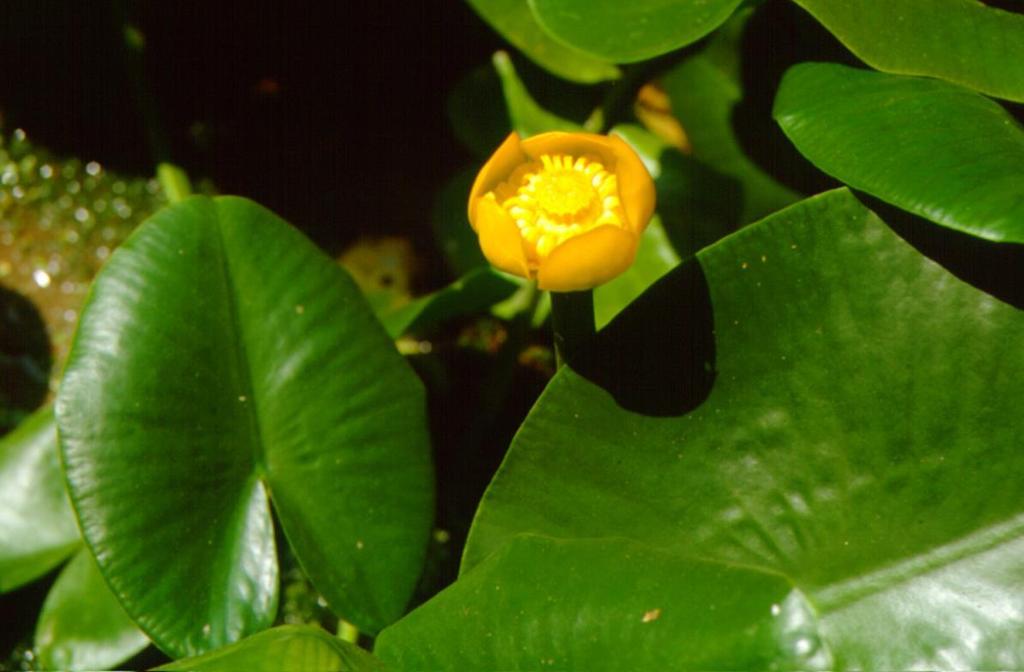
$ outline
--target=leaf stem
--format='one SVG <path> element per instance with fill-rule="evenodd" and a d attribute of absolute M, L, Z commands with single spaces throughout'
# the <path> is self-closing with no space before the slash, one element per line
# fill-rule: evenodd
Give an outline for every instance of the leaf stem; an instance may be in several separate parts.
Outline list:
<path fill-rule="evenodd" d="M 339 619 L 338 626 L 337 635 L 339 639 L 355 644 L 358 642 L 359 632 L 358 628 L 351 623 L 343 619 Z"/>
<path fill-rule="evenodd" d="M 192 194 L 191 184 L 187 175 L 180 167 L 170 163 L 162 162 L 157 166 L 157 177 L 161 187 L 165 194 L 169 203 L 177 203 Z"/>
<path fill-rule="evenodd" d="M 152 158 L 157 165 L 170 160 L 170 144 L 164 129 L 155 96 L 150 89 L 146 78 L 144 58 L 145 48 L 145 36 L 130 22 L 127 0 L 111 0 L 110 5 L 113 14 L 114 26 L 122 48 L 125 70 L 138 111 L 143 121 Z"/>
<path fill-rule="evenodd" d="M 594 316 L 593 289 L 575 292 L 551 292 L 551 310 L 553 333 L 557 363 L 559 368 L 575 359 L 582 347 L 591 340 L 596 330 Z"/>

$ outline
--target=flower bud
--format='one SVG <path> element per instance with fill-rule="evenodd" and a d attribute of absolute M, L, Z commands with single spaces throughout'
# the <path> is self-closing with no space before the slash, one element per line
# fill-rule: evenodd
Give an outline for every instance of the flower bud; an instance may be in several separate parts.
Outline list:
<path fill-rule="evenodd" d="M 498 269 L 536 281 L 541 289 L 563 292 L 585 290 L 607 282 L 632 266 L 641 235 L 653 213 L 655 200 L 654 183 L 639 157 L 625 141 L 614 135 L 605 136 L 585 133 L 548 132 L 523 140 L 513 132 L 484 165 L 473 184 L 469 200 L 469 220 L 477 234 L 484 255 Z"/>

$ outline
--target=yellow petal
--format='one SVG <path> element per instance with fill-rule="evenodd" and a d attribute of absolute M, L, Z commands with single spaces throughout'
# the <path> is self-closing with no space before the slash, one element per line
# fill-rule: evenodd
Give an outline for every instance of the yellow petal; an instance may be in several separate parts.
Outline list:
<path fill-rule="evenodd" d="M 610 135 L 609 139 L 614 151 L 616 160 L 614 169 L 617 176 L 620 199 L 630 227 L 638 236 L 644 231 L 654 211 L 656 198 L 653 180 L 637 153 L 623 140 L 618 135 Z"/>
<path fill-rule="evenodd" d="M 468 215 L 471 225 L 474 229 L 478 228 L 474 211 L 475 206 L 482 196 L 508 177 L 516 167 L 528 160 L 520 146 L 520 138 L 516 132 L 512 132 L 492 155 L 480 170 L 471 189 L 468 205 Z"/>
<path fill-rule="evenodd" d="M 522 151 L 532 159 L 537 160 L 544 154 L 555 156 L 560 155 L 569 155 L 576 157 L 587 155 L 595 155 L 601 158 L 602 162 L 607 166 L 616 158 L 615 149 L 607 136 L 585 133 L 572 133 L 556 131 L 539 134 L 526 139 L 521 142 Z"/>
<path fill-rule="evenodd" d="M 635 234 L 616 226 L 606 225 L 567 240 L 553 250 L 547 258 L 541 261 L 538 276 L 539 289 L 562 292 L 585 290 L 602 284 L 621 274 L 631 266 L 636 254 L 638 239 Z"/>
<path fill-rule="evenodd" d="M 529 269 L 523 247 L 523 240 L 519 230 L 511 216 L 491 198 L 478 198 L 476 208 L 476 228 L 481 249 L 490 263 L 501 270 L 529 279 Z"/>

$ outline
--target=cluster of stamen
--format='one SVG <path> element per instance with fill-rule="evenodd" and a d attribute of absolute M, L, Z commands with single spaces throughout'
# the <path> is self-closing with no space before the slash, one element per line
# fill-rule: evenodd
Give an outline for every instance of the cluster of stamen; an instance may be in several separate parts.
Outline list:
<path fill-rule="evenodd" d="M 624 226 L 625 219 L 619 198 L 617 179 L 593 156 L 542 155 L 539 160 L 522 165 L 505 181 L 484 197 L 494 199 L 511 215 L 527 244 L 530 260 L 534 262 L 549 255 L 553 249 L 569 239 L 603 225 Z"/>

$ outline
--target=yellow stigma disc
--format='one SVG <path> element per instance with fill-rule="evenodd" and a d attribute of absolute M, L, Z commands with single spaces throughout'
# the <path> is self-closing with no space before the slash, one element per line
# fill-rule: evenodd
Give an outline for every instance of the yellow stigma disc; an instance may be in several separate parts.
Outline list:
<path fill-rule="evenodd" d="M 568 155 L 541 155 L 540 160 L 525 164 L 516 169 L 508 179 L 485 196 L 496 200 L 512 217 L 526 242 L 532 262 L 546 257 L 559 245 L 569 239 L 603 225 L 612 225 L 625 228 L 625 220 L 618 194 L 617 178 L 607 170 L 596 158 L 588 156 L 575 157 Z"/>

